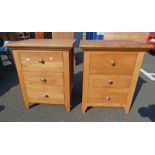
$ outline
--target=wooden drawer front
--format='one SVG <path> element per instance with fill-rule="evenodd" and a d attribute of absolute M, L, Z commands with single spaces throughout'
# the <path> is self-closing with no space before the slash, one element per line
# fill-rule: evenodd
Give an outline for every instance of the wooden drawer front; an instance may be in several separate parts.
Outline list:
<path fill-rule="evenodd" d="M 96 105 L 96 106 L 100 105 L 115 106 L 120 106 L 126 103 L 128 92 L 127 90 L 123 89 L 121 91 L 116 89 L 117 90 L 112 90 L 100 88 L 90 88 L 88 91 L 88 103 L 91 107 L 91 105 Z"/>
<path fill-rule="evenodd" d="M 96 88 L 129 88 L 131 84 L 131 82 L 132 76 L 126 75 L 110 75 L 94 74 L 90 74 L 89 77 L 89 87 Z"/>
<path fill-rule="evenodd" d="M 39 84 L 43 85 L 41 86 L 48 85 L 60 87 L 63 87 L 63 73 L 54 73 L 39 71 L 41 72 L 34 71 L 36 72 L 24 72 L 24 78 L 27 86 L 28 85 L 33 85 L 34 83 Z"/>
<path fill-rule="evenodd" d="M 62 103 L 63 105 L 64 101 L 64 92 L 63 87 L 59 87 L 54 85 L 44 85 L 44 86 L 41 84 L 35 83 L 31 84 L 27 83 L 26 86 L 27 91 L 30 101 L 30 102 L 35 103 L 52 103 L 50 104 L 55 103 L 55 104 L 60 103 L 58 104 Z"/>
<path fill-rule="evenodd" d="M 133 72 L 134 67 L 136 62 L 137 54 L 138 53 L 120 53 L 116 52 L 104 53 L 96 52 L 98 53 L 93 52 L 95 53 L 91 53 L 90 62 L 90 73 L 95 73 L 112 74 L 126 74 L 131 75 Z"/>
<path fill-rule="evenodd" d="M 52 52 L 20 52 L 20 56 L 22 67 L 25 72 L 25 70 L 28 71 L 40 71 L 42 70 L 46 72 L 47 71 L 59 72 L 63 72 L 63 67 L 62 52 L 54 52 L 56 53 Z"/>

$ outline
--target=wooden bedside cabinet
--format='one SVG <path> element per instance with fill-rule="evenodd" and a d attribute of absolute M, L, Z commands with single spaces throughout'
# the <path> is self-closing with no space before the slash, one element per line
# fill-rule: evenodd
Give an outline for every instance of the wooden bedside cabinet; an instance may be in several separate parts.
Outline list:
<path fill-rule="evenodd" d="M 73 48 L 74 40 L 62 40 L 36 39 L 32 39 L 28 40 L 12 42 L 8 43 L 7 46 L 13 49 L 13 53 L 15 60 L 16 65 L 20 83 L 22 91 L 26 109 L 31 105 L 35 103 L 50 104 L 62 104 L 66 106 L 67 111 L 70 111 L 70 101 L 72 88 L 73 78 Z"/>
<path fill-rule="evenodd" d="M 114 107 L 123 107 L 126 113 L 128 113 L 130 109 L 137 81 L 139 76 L 139 72 L 142 64 L 145 51 L 151 48 L 151 46 L 145 43 L 138 42 L 134 41 L 124 40 L 116 41 L 112 40 L 106 41 L 98 41 L 92 40 L 88 41 L 84 40 L 80 42 L 80 46 L 84 51 L 84 56 L 83 79 L 83 87 L 82 108 L 82 112 L 86 111 L 87 107 L 97 106 Z"/>

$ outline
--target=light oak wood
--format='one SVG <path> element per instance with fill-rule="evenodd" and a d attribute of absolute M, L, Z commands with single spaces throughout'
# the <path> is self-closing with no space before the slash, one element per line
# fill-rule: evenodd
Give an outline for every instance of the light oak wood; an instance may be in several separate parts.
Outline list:
<path fill-rule="evenodd" d="M 30 102 L 31 103 L 41 103 L 52 104 L 50 103 L 55 104 L 64 104 L 64 93 L 63 86 L 57 87 L 59 86 L 51 85 L 44 85 L 40 84 L 40 85 L 37 83 L 29 84 L 27 81 L 26 83 L 26 87 L 28 95 Z"/>
<path fill-rule="evenodd" d="M 63 73 L 55 73 L 54 71 L 54 73 L 42 71 L 35 71 L 33 72 L 29 71 L 25 71 L 23 74 L 25 82 L 31 85 L 33 85 L 35 83 L 39 84 L 40 86 L 40 84 L 44 86 L 45 85 L 49 85 L 61 87 L 63 86 Z"/>
<path fill-rule="evenodd" d="M 70 64 L 69 61 L 69 53 L 65 52 L 63 53 L 64 67 L 64 71 L 65 69 L 64 76 L 64 87 L 65 101 L 65 106 L 68 112 L 69 110 L 70 112 L 71 105 L 70 107 L 71 92 L 70 79 L 71 81 L 70 77 L 71 79 L 69 69 Z"/>
<path fill-rule="evenodd" d="M 71 46 L 73 46 L 75 41 L 76 40 L 70 39 L 27 39 L 29 40 L 15 41 L 7 43 L 7 45 L 5 45 L 15 50 L 17 49 L 20 50 L 27 50 L 27 52 L 31 52 L 33 48 L 34 51 L 35 49 L 35 52 L 39 52 L 40 50 L 43 51 L 51 51 L 49 50 L 55 51 L 55 50 L 57 51 L 68 50 L 66 51 L 70 50 Z"/>
<path fill-rule="evenodd" d="M 132 76 L 124 75 L 111 75 L 95 74 L 89 74 L 89 87 L 92 88 L 129 88 L 131 84 L 131 82 Z"/>
<path fill-rule="evenodd" d="M 16 66 L 18 75 L 21 88 L 21 89 L 23 96 L 25 107 L 27 109 L 29 109 L 29 101 L 30 103 L 29 98 L 27 92 L 25 83 L 23 74 L 22 69 L 20 58 L 19 53 L 20 52 L 15 50 L 13 53 L 13 54 L 15 61 Z"/>
<path fill-rule="evenodd" d="M 105 51 L 110 53 L 111 51 L 116 52 L 122 52 L 122 49 L 124 53 L 125 51 L 130 52 L 135 52 L 135 50 L 139 50 L 142 49 L 142 50 L 146 49 L 146 50 L 151 47 L 152 47 L 154 46 L 150 46 L 144 42 L 140 42 L 129 40 L 82 40 L 80 44 L 81 48 L 87 51 L 89 51 L 91 47 L 91 52 L 93 49 L 93 52 L 100 52 L 97 50 L 103 50 L 103 46 Z"/>
<path fill-rule="evenodd" d="M 32 50 L 34 51 L 28 51 L 30 52 L 25 51 L 21 51 L 20 54 L 21 62 L 23 69 L 23 71 L 42 71 L 46 72 L 50 70 L 50 71 L 55 72 L 63 72 L 63 66 L 62 51 L 54 52 L 56 51 L 47 51 L 49 52 L 44 51 L 38 52 L 40 51 L 36 51 Z"/>
<path fill-rule="evenodd" d="M 104 87 L 102 88 L 89 88 L 88 91 L 88 103 L 89 107 L 91 104 L 92 106 L 95 105 L 100 106 L 98 105 L 102 106 L 104 105 L 111 106 L 120 106 L 124 107 L 123 106 L 126 102 L 128 94 L 128 89 L 105 89 Z"/>
<path fill-rule="evenodd" d="M 97 106 L 116 107 L 120 107 L 124 108 L 125 112 L 128 113 L 130 109 L 139 74 L 140 68 L 141 67 L 145 51 L 152 47 L 144 42 L 140 42 L 128 40 L 110 40 L 108 41 L 81 41 L 80 45 L 84 50 L 84 60 L 83 81 L 83 85 L 82 108 L 82 112 L 86 111 L 87 107 L 91 106 L 95 107 Z M 112 81 L 112 85 L 107 81 Z"/>
<path fill-rule="evenodd" d="M 55 51 L 50 52 L 49 50 L 49 52 L 45 51 L 36 51 L 35 50 L 27 52 L 21 51 L 20 55 L 21 59 L 21 61 L 31 65 L 30 63 L 33 63 L 35 61 L 37 64 L 38 62 L 38 60 L 41 59 L 45 61 L 47 64 L 47 62 L 49 63 L 53 62 L 51 63 L 58 61 L 62 61 L 62 52 L 56 52 L 58 51 L 53 52 Z M 29 58 L 28 60 L 26 59 Z"/>
<path fill-rule="evenodd" d="M 30 105 L 35 103 L 50 104 L 64 104 L 68 112 L 70 110 L 71 86 L 73 83 L 73 50 L 74 40 L 45 40 L 47 39 L 39 40 L 34 40 L 30 40 L 13 42 L 8 43 L 7 46 L 13 49 L 18 74 L 23 95 L 26 108 L 28 109 Z"/>
<path fill-rule="evenodd" d="M 88 83 L 89 79 L 87 78 L 89 78 L 88 73 L 89 75 L 89 68 L 90 56 L 90 52 L 85 52 L 84 54 L 84 58 L 83 73 L 83 82 L 82 97 L 82 112 L 84 113 L 86 110 L 88 105 L 87 104 L 88 89 Z"/>
<path fill-rule="evenodd" d="M 144 56 L 144 52 L 143 51 L 139 53 L 137 58 L 135 67 L 133 75 L 131 84 L 128 96 L 126 105 L 124 107 L 126 113 L 128 113 L 130 110 L 132 102 L 132 100 L 135 90 L 139 75 L 140 70 L 143 62 Z"/>
<path fill-rule="evenodd" d="M 122 75 L 122 71 L 125 74 L 129 74 L 129 75 L 133 73 L 133 71 L 135 64 L 137 56 L 137 53 L 132 53 L 112 52 L 98 52 L 96 53 L 92 51 L 91 55 L 90 64 L 90 73 L 97 73 L 110 74 L 114 74 L 121 73 Z M 130 63 L 131 62 L 133 63 Z"/>

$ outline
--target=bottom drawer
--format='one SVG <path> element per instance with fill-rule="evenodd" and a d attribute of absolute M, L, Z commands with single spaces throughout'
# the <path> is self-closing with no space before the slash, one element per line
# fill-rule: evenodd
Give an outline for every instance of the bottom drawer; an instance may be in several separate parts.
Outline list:
<path fill-rule="evenodd" d="M 128 89 L 116 90 L 113 89 L 109 90 L 111 89 L 95 88 L 89 88 L 88 93 L 88 99 L 87 101 L 89 106 L 116 106 L 121 107 L 126 103 L 128 94 Z"/>
<path fill-rule="evenodd" d="M 28 85 L 27 85 L 26 89 L 27 87 L 27 91 L 29 98 L 30 102 L 33 103 L 39 103 L 56 104 L 64 104 L 64 92 L 63 87 L 48 86 L 44 86 L 36 84 L 37 85 L 33 84 L 32 86 Z"/>

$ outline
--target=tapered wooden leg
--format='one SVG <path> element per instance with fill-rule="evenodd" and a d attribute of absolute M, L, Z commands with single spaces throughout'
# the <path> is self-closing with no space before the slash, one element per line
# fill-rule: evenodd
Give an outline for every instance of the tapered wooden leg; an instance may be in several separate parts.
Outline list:
<path fill-rule="evenodd" d="M 68 104 L 69 105 L 65 105 L 67 111 L 70 112 L 70 105 Z"/>
<path fill-rule="evenodd" d="M 130 110 L 130 107 L 124 107 L 125 113 L 128 114 Z"/>
<path fill-rule="evenodd" d="M 87 105 L 86 107 L 83 103 L 82 106 L 82 113 L 85 113 L 87 109 Z"/>
<path fill-rule="evenodd" d="M 30 104 L 29 102 L 24 101 L 25 106 L 26 110 L 29 110 Z"/>

